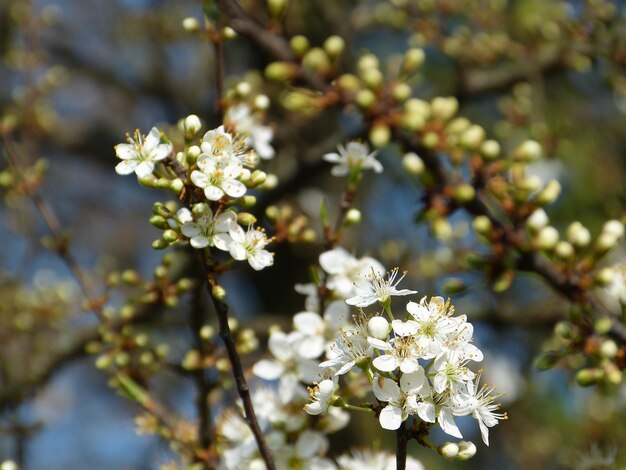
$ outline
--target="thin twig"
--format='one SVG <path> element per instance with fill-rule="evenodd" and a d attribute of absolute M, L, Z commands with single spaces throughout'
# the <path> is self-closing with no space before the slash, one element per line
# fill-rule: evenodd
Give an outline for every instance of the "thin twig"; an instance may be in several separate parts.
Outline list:
<path fill-rule="evenodd" d="M 408 441 L 408 435 L 406 425 L 406 421 L 403 421 L 400 426 L 396 431 L 396 466 L 397 470 L 406 470 L 407 457 Z"/>

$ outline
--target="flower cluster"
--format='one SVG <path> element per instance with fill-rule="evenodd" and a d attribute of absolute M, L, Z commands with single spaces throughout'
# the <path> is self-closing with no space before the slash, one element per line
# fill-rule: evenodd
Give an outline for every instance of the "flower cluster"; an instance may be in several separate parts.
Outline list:
<path fill-rule="evenodd" d="M 471 415 L 478 422 L 484 443 L 488 445 L 488 429 L 507 417 L 505 413 L 498 413 L 499 405 L 494 403 L 499 396 L 491 386 L 479 386 L 480 376 L 468 368 L 468 363 L 481 361 L 484 355 L 472 342 L 473 328 L 464 315 L 454 316 L 454 306 L 440 297 L 424 298 L 419 302 L 410 301 L 406 306 L 406 313 L 400 318 L 394 316 L 391 310 L 391 296 L 409 295 L 415 291 L 397 289 L 397 270 L 393 270 L 386 280 L 381 274 L 371 273 L 356 295 L 348 299 L 348 303 L 365 307 L 378 301 L 390 318 L 377 314 L 368 318 L 363 311 L 338 330 L 335 341 L 327 350 L 325 360 L 320 363 L 325 378 L 312 388 L 310 402 L 305 408 L 309 414 L 323 414 L 334 406 L 346 406 L 348 391 L 341 388 L 339 379 L 349 373 L 351 382 L 363 372 L 378 403 L 366 405 L 362 408 L 376 411 L 380 424 L 384 429 L 395 430 L 407 419 L 417 419 L 429 426 L 438 424 L 445 433 L 458 438 L 463 437 L 455 422 L 455 417 Z"/>
<path fill-rule="evenodd" d="M 178 152 L 170 162 L 164 160 L 175 152 L 173 145 L 168 141 L 161 143 L 162 138 L 158 129 L 153 127 L 145 140 L 137 130 L 133 139 L 129 137 L 129 144 L 116 145 L 117 156 L 122 159 L 115 169 L 120 174 L 129 174 L 134 171 L 144 185 L 174 190 L 186 203 L 180 210 L 170 204 L 155 206 L 155 214 L 151 221 L 153 225 L 164 230 L 162 240 L 158 240 L 152 245 L 156 248 L 164 248 L 175 243 L 188 241 L 193 248 L 202 249 L 212 247 L 229 253 L 233 259 L 248 262 L 253 269 L 260 270 L 273 264 L 273 254 L 265 249 L 270 242 L 263 230 L 252 226 L 256 220 L 251 214 L 236 212 L 232 204 L 247 197 L 246 204 L 254 203 L 254 197 L 246 195 L 248 189 L 258 187 L 264 183 L 267 176 L 264 172 L 254 169 L 259 160 L 255 151 L 248 144 L 262 148 L 264 159 L 274 154 L 269 143 L 273 135 L 244 112 L 243 105 L 231 110 L 231 118 L 236 126 L 246 130 L 246 134 L 232 134 L 223 126 L 207 131 L 197 145 L 187 145 L 184 152 Z M 201 127 L 200 120 L 192 115 L 181 122 L 187 144 L 191 143 Z M 240 224 L 249 227 L 244 229 Z M 164 163 L 157 167 L 158 162 Z"/>

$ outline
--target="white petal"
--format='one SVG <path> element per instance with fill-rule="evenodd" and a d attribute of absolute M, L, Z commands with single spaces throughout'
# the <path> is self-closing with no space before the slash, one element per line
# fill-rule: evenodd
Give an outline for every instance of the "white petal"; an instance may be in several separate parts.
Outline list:
<path fill-rule="evenodd" d="M 283 365 L 276 361 L 264 359 L 258 362 L 254 365 L 253 370 L 254 375 L 266 380 L 275 380 L 279 378 L 283 373 L 285 369 Z"/>
<path fill-rule="evenodd" d="M 150 152 L 149 157 L 152 161 L 159 161 L 165 158 L 171 154 L 173 149 L 172 145 L 168 144 L 159 144 L 154 150 Z"/>
<path fill-rule="evenodd" d="M 115 149 L 117 157 L 124 160 L 137 159 L 139 156 L 135 149 L 134 145 L 128 144 L 122 144 L 115 145 Z"/>
<path fill-rule="evenodd" d="M 331 175 L 337 177 L 342 177 L 347 175 L 348 173 L 348 167 L 346 166 L 340 165 L 336 165 L 331 168 Z"/>
<path fill-rule="evenodd" d="M 317 332 L 323 333 L 325 325 L 323 320 L 318 313 L 310 312 L 301 312 L 296 314 L 293 318 L 293 323 L 295 328 L 300 331 L 306 334 L 313 334 Z"/>
<path fill-rule="evenodd" d="M 192 247 L 199 249 L 207 247 L 210 243 L 209 239 L 204 236 L 200 235 L 199 236 L 195 236 L 190 239 L 190 243 Z"/>
<path fill-rule="evenodd" d="M 217 233 L 213 238 L 213 242 L 215 247 L 223 251 L 229 251 L 229 245 L 232 241 L 231 237 L 227 234 L 223 233 Z"/>
<path fill-rule="evenodd" d="M 445 433 L 454 437 L 461 438 L 463 437 L 460 431 L 454 421 L 452 413 L 446 409 L 442 409 L 439 414 L 438 419 L 441 428 Z"/>
<path fill-rule="evenodd" d="M 436 412 L 434 404 L 425 402 L 421 402 L 417 404 L 417 411 L 418 415 L 422 420 L 427 422 L 434 423 L 436 419 Z"/>
<path fill-rule="evenodd" d="M 133 173 L 135 169 L 139 164 L 139 160 L 123 160 L 116 165 L 115 170 L 117 174 L 122 175 L 127 175 Z"/>
<path fill-rule="evenodd" d="M 414 394 L 418 392 L 423 388 L 426 383 L 426 379 L 424 370 L 421 366 L 417 370 L 411 373 L 407 373 L 403 374 L 400 380 L 400 385 L 402 390 L 406 393 L 410 394 Z"/>
<path fill-rule="evenodd" d="M 159 130 L 154 126 L 150 131 L 144 142 L 143 146 L 144 150 L 149 153 L 159 144 L 160 140 L 160 135 Z"/>
<path fill-rule="evenodd" d="M 281 360 L 287 360 L 291 358 L 291 346 L 288 337 L 284 332 L 280 331 L 276 331 L 271 334 L 268 341 L 268 348 L 274 357 Z"/>
<path fill-rule="evenodd" d="M 381 412 L 379 418 L 380 425 L 384 429 L 391 430 L 395 430 L 399 428 L 403 421 L 402 412 L 400 408 L 391 405 L 387 405 Z"/>
<path fill-rule="evenodd" d="M 181 227 L 181 232 L 187 237 L 194 237 L 200 234 L 202 232 L 201 231 L 197 224 L 193 222 L 186 222 L 188 223 L 184 223 Z"/>
<path fill-rule="evenodd" d="M 485 423 L 481 420 L 478 420 L 480 430 L 483 441 L 488 447 L 489 445 L 489 430 Z"/>
<path fill-rule="evenodd" d="M 241 182 L 237 180 L 233 179 L 229 179 L 222 182 L 222 187 L 225 193 L 234 198 L 242 197 L 246 193 L 247 189 L 245 185 Z"/>
<path fill-rule="evenodd" d="M 394 380 L 378 376 L 375 376 L 372 382 L 372 386 L 373 392 L 377 399 L 384 402 L 395 402 L 399 401 L 401 395 L 401 391 L 399 386 Z"/>
<path fill-rule="evenodd" d="M 346 250 L 342 248 L 335 248 L 335 249 L 322 253 L 319 258 L 320 265 L 324 271 L 330 274 L 337 274 L 344 271 L 347 263 L 354 260 L 354 257 Z"/>
<path fill-rule="evenodd" d="M 299 343 L 297 350 L 299 355 L 303 357 L 308 359 L 312 359 L 320 357 L 324 353 L 325 347 L 325 341 L 323 337 L 319 336 L 307 336 Z"/>
<path fill-rule="evenodd" d="M 197 170 L 195 170 L 191 172 L 190 178 L 194 185 L 195 185 L 200 188 L 205 188 L 209 183 L 209 179 L 206 174 Z"/>
<path fill-rule="evenodd" d="M 245 249 L 242 244 L 235 242 L 237 241 L 233 241 L 229 244 L 228 249 L 229 251 L 231 256 L 236 260 L 245 260 L 247 256 L 247 253 Z"/>
<path fill-rule="evenodd" d="M 419 328 L 419 324 L 415 321 L 409 320 L 405 322 L 396 319 L 392 321 L 392 326 L 395 333 L 399 336 L 409 336 L 417 333 Z"/>
<path fill-rule="evenodd" d="M 420 366 L 419 365 L 417 359 L 407 358 L 405 358 L 400 361 L 400 368 L 401 372 L 408 374 L 416 372 Z"/>
<path fill-rule="evenodd" d="M 388 343 L 379 339 L 371 337 L 368 337 L 368 342 L 374 347 L 378 349 L 386 351 L 390 351 L 394 348 Z"/>
<path fill-rule="evenodd" d="M 138 177 L 142 178 L 146 177 L 152 173 L 154 169 L 154 163 L 149 161 L 143 161 L 135 168 L 135 172 Z"/>
<path fill-rule="evenodd" d="M 323 156 L 323 160 L 324 160 L 331 163 L 337 163 L 341 161 L 342 161 L 342 159 L 340 155 L 336 153 L 328 153 Z"/>
<path fill-rule="evenodd" d="M 263 269 L 266 267 L 273 265 L 273 257 L 271 253 L 265 250 L 259 250 L 247 259 L 249 263 L 252 268 L 258 271 Z"/>
<path fill-rule="evenodd" d="M 208 199 L 212 201 L 217 201 L 222 198 L 224 194 L 223 190 L 215 186 L 209 184 L 204 188 L 204 192 L 205 196 Z"/>

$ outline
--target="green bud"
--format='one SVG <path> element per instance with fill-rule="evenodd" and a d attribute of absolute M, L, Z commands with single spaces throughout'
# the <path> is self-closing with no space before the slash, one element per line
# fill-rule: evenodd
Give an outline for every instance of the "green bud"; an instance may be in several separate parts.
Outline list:
<path fill-rule="evenodd" d="M 489 160 L 497 159 L 500 154 L 501 150 L 500 144 L 497 141 L 493 140 L 487 140 L 481 145 L 480 151 L 484 159 Z"/>
<path fill-rule="evenodd" d="M 447 459 L 453 459 L 458 455 L 459 451 L 459 447 L 456 443 L 450 442 L 446 442 L 437 447 L 438 453 Z"/>
<path fill-rule="evenodd" d="M 100 370 L 105 370 L 110 368 L 112 364 L 112 360 L 110 356 L 108 355 L 101 355 L 96 359 L 95 363 L 95 367 Z"/>
<path fill-rule="evenodd" d="M 268 96 L 264 94 L 260 94 L 255 97 L 254 102 L 254 108 L 258 110 L 267 110 L 270 106 L 270 100 Z"/>
<path fill-rule="evenodd" d="M 135 270 L 129 270 L 131 269 L 127 270 L 126 270 L 122 273 L 121 278 L 123 282 L 129 284 L 134 285 L 138 284 L 141 280 L 140 276 L 139 275 Z"/>
<path fill-rule="evenodd" d="M 212 287 L 212 291 L 211 291 L 213 298 L 214 298 L 220 301 L 224 300 L 227 294 L 225 289 L 219 285 L 216 285 Z"/>
<path fill-rule="evenodd" d="M 463 280 L 456 278 L 449 278 L 444 281 L 442 287 L 442 291 L 447 295 L 451 295 L 463 293 L 467 290 L 467 286 Z"/>
<path fill-rule="evenodd" d="M 375 68 L 370 68 L 364 70 L 360 75 L 363 82 L 369 89 L 375 90 L 379 88 L 383 82 L 384 78 L 382 73 L 379 69 Z"/>
<path fill-rule="evenodd" d="M 578 334 L 578 328 L 570 322 L 566 321 L 560 321 L 555 325 L 554 330 L 554 334 L 559 338 L 566 341 L 569 341 L 575 338 Z"/>
<path fill-rule="evenodd" d="M 601 335 L 607 334 L 611 329 L 612 325 L 612 322 L 610 318 L 606 317 L 603 317 L 596 319 L 594 323 L 594 328 L 595 332 Z"/>
<path fill-rule="evenodd" d="M 265 75 L 269 80 L 276 81 L 286 81 L 294 77 L 298 73 L 297 65 L 289 62 L 273 62 L 268 65 L 265 70 Z"/>
<path fill-rule="evenodd" d="M 162 239 L 159 239 L 152 242 L 152 248 L 156 250 L 162 250 L 167 248 L 171 245 L 166 240 Z"/>
<path fill-rule="evenodd" d="M 270 221 L 274 222 L 278 220 L 280 213 L 280 211 L 277 206 L 271 205 L 266 208 L 265 214 Z"/>
<path fill-rule="evenodd" d="M 315 230 L 309 228 L 304 230 L 300 233 L 300 241 L 306 243 L 314 243 L 317 237 Z"/>
<path fill-rule="evenodd" d="M 249 183 L 253 186 L 257 186 L 261 185 L 266 181 L 267 175 L 266 173 L 262 171 L 257 169 L 251 175 Z"/>
<path fill-rule="evenodd" d="M 431 228 L 433 233 L 437 239 L 445 241 L 451 238 L 453 234 L 452 228 L 447 219 L 441 217 L 435 219 L 432 223 Z"/>
<path fill-rule="evenodd" d="M 165 178 L 158 178 L 157 183 L 157 187 L 161 189 L 169 189 L 170 187 L 171 182 L 169 179 Z"/>
<path fill-rule="evenodd" d="M 364 89 L 358 91 L 355 97 L 355 102 L 356 100 L 357 105 L 364 109 L 369 109 L 375 105 L 377 100 L 375 93 L 368 89 Z"/>
<path fill-rule="evenodd" d="M 391 132 L 390 128 L 386 125 L 381 123 L 377 123 L 372 126 L 369 135 L 369 139 L 372 144 L 375 148 L 380 148 L 384 146 L 389 143 L 391 136 Z"/>
<path fill-rule="evenodd" d="M 327 71 L 330 67 L 330 61 L 328 56 L 324 50 L 318 47 L 314 47 L 306 52 L 302 59 L 302 64 L 304 68 L 312 70 L 318 72 L 323 73 Z"/>
<path fill-rule="evenodd" d="M 202 126 L 200 119 L 197 115 L 191 115 L 188 116 L 184 119 L 183 126 L 185 132 L 188 137 L 193 137 L 201 130 Z"/>
<path fill-rule="evenodd" d="M 596 384 L 603 379 L 605 374 L 603 370 L 599 368 L 587 368 L 579 371 L 576 375 L 576 380 L 579 385 L 583 387 L 591 386 Z"/>
<path fill-rule="evenodd" d="M 151 225 L 152 225 L 157 228 L 163 229 L 168 227 L 168 225 L 166 219 L 158 215 L 153 215 L 149 220 Z"/>
<path fill-rule="evenodd" d="M 476 194 L 475 188 L 470 184 L 466 183 L 462 183 L 457 186 L 454 190 L 453 195 L 454 200 L 462 204 L 465 204 L 472 201 L 475 198 Z"/>
<path fill-rule="evenodd" d="M 119 353 L 115 355 L 115 362 L 118 366 L 123 367 L 129 364 L 130 360 L 130 355 L 126 352 L 119 352 Z"/>
<path fill-rule="evenodd" d="M 269 14 L 274 18 L 279 18 L 284 12 L 287 6 L 287 0 L 267 0 L 267 6 Z"/>
<path fill-rule="evenodd" d="M 461 461 L 466 461 L 474 457 L 477 451 L 476 445 L 469 441 L 460 441 L 458 444 L 459 450 L 458 454 L 456 458 Z"/>
<path fill-rule="evenodd" d="M 605 358 L 610 359 L 614 358 L 618 353 L 619 349 L 615 341 L 611 339 L 605 339 L 601 344 L 599 349 L 599 353 L 601 357 Z"/>
<path fill-rule="evenodd" d="M 358 90 L 361 85 L 360 81 L 355 75 L 351 74 L 343 74 L 337 79 L 337 84 L 342 90 L 347 91 L 354 91 Z"/>
<path fill-rule="evenodd" d="M 602 229 L 602 233 L 612 235 L 619 240 L 624 236 L 625 230 L 624 224 L 618 220 L 609 220 L 604 224 Z"/>
<path fill-rule="evenodd" d="M 182 367 L 186 370 L 195 370 L 201 367 L 202 361 L 200 353 L 196 350 L 189 350 L 186 354 L 182 362 Z"/>
<path fill-rule="evenodd" d="M 215 330 L 212 326 L 208 325 L 205 325 L 201 328 L 200 332 L 200 336 L 203 340 L 207 341 L 212 339 L 215 335 Z"/>
<path fill-rule="evenodd" d="M 534 211 L 528 218 L 526 221 L 526 226 L 532 233 L 536 234 L 549 223 L 549 219 L 545 211 L 541 208 Z"/>
<path fill-rule="evenodd" d="M 446 127 L 447 133 L 452 134 L 460 134 L 464 132 L 470 128 L 471 122 L 467 118 L 463 117 L 458 117 L 453 119 L 452 119 Z"/>
<path fill-rule="evenodd" d="M 404 104 L 404 108 L 407 113 L 420 116 L 424 120 L 428 119 L 431 113 L 431 108 L 428 102 L 417 98 L 409 98 Z"/>
<path fill-rule="evenodd" d="M 566 234 L 568 241 L 577 248 L 584 248 L 590 243 L 591 239 L 591 235 L 588 229 L 582 225 L 579 221 L 575 221 L 568 226 Z"/>
<path fill-rule="evenodd" d="M 458 109 L 458 102 L 456 98 L 452 97 L 437 97 L 432 100 L 431 105 L 431 113 L 433 118 L 441 120 L 446 121 L 453 117 L 456 113 Z"/>
<path fill-rule="evenodd" d="M 539 249 L 546 251 L 550 251 L 554 249 L 559 240 L 559 233 L 554 227 L 550 226 L 546 226 L 541 229 L 538 233 L 536 238 L 536 242 Z"/>
<path fill-rule="evenodd" d="M 462 133 L 460 141 L 461 145 L 469 149 L 476 149 L 482 144 L 485 139 L 486 135 L 485 130 L 481 127 L 477 125 L 472 125 L 465 131 Z"/>
<path fill-rule="evenodd" d="M 402 82 L 393 84 L 392 92 L 392 96 L 395 101 L 400 103 L 405 101 L 411 97 L 412 91 L 411 87 L 405 83 Z"/>
<path fill-rule="evenodd" d="M 354 225 L 360 223 L 361 219 L 361 213 L 358 209 L 352 208 L 347 211 L 344 221 L 345 225 Z"/>
<path fill-rule="evenodd" d="M 515 150 L 513 155 L 515 160 L 529 163 L 534 162 L 538 160 L 542 157 L 543 151 L 541 145 L 537 142 L 533 140 L 527 140 L 518 146 Z"/>
<path fill-rule="evenodd" d="M 157 279 L 163 279 L 167 277 L 167 268 L 164 266 L 160 265 L 155 268 L 154 274 Z"/>
<path fill-rule="evenodd" d="M 252 207 L 256 205 L 257 200 L 255 196 L 251 195 L 246 195 L 239 199 L 239 200 L 242 206 L 247 207 Z"/>
<path fill-rule="evenodd" d="M 222 28 L 222 37 L 226 40 L 230 40 L 234 39 L 238 37 L 238 33 L 232 28 L 228 26 L 226 26 Z"/>
<path fill-rule="evenodd" d="M 158 183 L 158 179 L 154 175 L 150 174 L 145 177 L 138 178 L 138 181 L 142 186 L 150 188 L 156 188 Z"/>
<path fill-rule="evenodd" d="M 491 220 L 487 216 L 483 215 L 479 215 L 474 218 L 472 224 L 475 231 L 479 234 L 483 236 L 487 236 L 491 233 L 492 227 Z"/>
<path fill-rule="evenodd" d="M 240 212 L 237 216 L 237 222 L 241 225 L 246 226 L 255 224 L 257 220 L 255 216 L 249 213 L 245 212 Z"/>
<path fill-rule="evenodd" d="M 185 17 L 182 22 L 182 26 L 184 30 L 190 33 L 198 32 L 200 28 L 200 26 L 199 22 L 196 18 L 190 17 Z"/>
<path fill-rule="evenodd" d="M 170 182 L 170 189 L 176 194 L 180 194 L 184 188 L 184 184 L 183 182 L 180 178 L 176 178 Z"/>
<path fill-rule="evenodd" d="M 304 35 L 298 35 L 291 38 L 290 42 L 290 46 L 292 50 L 298 57 L 302 57 L 309 49 L 310 45 L 309 41 Z"/>
<path fill-rule="evenodd" d="M 422 159 L 416 154 L 411 152 L 405 154 L 402 161 L 403 167 L 408 174 L 412 176 L 418 176 L 422 174 L 425 169 L 425 165 Z"/>
<path fill-rule="evenodd" d="M 169 229 L 164 231 L 162 236 L 164 240 L 165 240 L 171 244 L 179 239 L 179 235 L 176 231 Z"/>
<path fill-rule="evenodd" d="M 601 256 L 612 250 L 612 249 L 616 247 L 619 241 L 613 234 L 609 233 L 601 233 L 596 240 L 593 248 L 596 255 Z"/>
<path fill-rule="evenodd" d="M 564 260 L 570 259 L 574 254 L 574 249 L 572 245 L 566 241 L 559 241 L 555 247 L 554 251 L 557 257 Z"/>
<path fill-rule="evenodd" d="M 194 283 L 191 279 L 187 278 L 181 278 L 177 283 L 177 290 L 180 292 L 186 292 L 192 289 L 194 285 Z"/>
<path fill-rule="evenodd" d="M 609 285 L 613 280 L 616 274 L 614 269 L 610 268 L 603 268 L 596 274 L 595 279 L 595 283 L 599 286 L 603 287 Z"/>
<path fill-rule="evenodd" d="M 345 47 L 345 41 L 340 36 L 334 35 L 326 39 L 323 45 L 325 51 L 331 59 L 333 59 L 340 55 L 343 51 Z"/>
<path fill-rule="evenodd" d="M 550 204 L 555 201 L 558 197 L 561 191 L 561 186 L 559 182 L 555 180 L 550 180 L 541 192 L 535 197 L 535 202 L 540 205 L 546 205 Z"/>
<path fill-rule="evenodd" d="M 377 69 L 380 64 L 378 58 L 372 54 L 368 53 L 363 55 L 358 59 L 357 66 L 359 73 L 361 73 L 366 70 L 371 69 Z"/>
<path fill-rule="evenodd" d="M 422 65 L 425 59 L 425 53 L 423 49 L 419 48 L 412 48 L 405 53 L 402 65 L 402 73 L 408 75 L 413 73 L 417 71 Z"/>
<path fill-rule="evenodd" d="M 422 141 L 425 146 L 429 148 L 435 148 L 439 143 L 439 136 L 437 133 L 433 132 L 427 132 L 423 137 Z"/>

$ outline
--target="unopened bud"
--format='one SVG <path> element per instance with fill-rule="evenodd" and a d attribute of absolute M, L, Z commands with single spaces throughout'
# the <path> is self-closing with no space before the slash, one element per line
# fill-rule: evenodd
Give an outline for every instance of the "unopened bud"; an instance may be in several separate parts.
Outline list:
<path fill-rule="evenodd" d="M 256 205 L 257 199 L 255 196 L 251 195 L 246 195 L 239 199 L 239 200 L 242 206 L 247 207 L 252 207 Z"/>
<path fill-rule="evenodd" d="M 559 240 L 559 233 L 553 226 L 547 226 L 542 228 L 539 232 L 537 236 L 537 241 L 538 247 L 542 250 L 549 251 L 554 249 Z"/>
<path fill-rule="evenodd" d="M 457 186 L 454 190 L 453 195 L 454 200 L 462 204 L 467 203 L 471 201 L 475 198 L 476 194 L 475 188 L 470 184 L 466 183 L 462 183 Z"/>
<path fill-rule="evenodd" d="M 482 144 L 486 136 L 485 130 L 480 126 L 476 125 L 472 125 L 466 130 L 462 133 L 460 141 L 461 145 L 471 150 L 476 149 Z"/>
<path fill-rule="evenodd" d="M 500 145 L 497 141 L 493 140 L 486 140 L 481 146 L 480 151 L 483 157 L 487 160 L 491 160 L 496 159 L 500 155 L 501 149 Z"/>
<path fill-rule="evenodd" d="M 423 160 L 416 154 L 411 152 L 405 154 L 402 161 L 403 167 L 408 174 L 412 176 L 418 176 L 422 174 L 425 169 L 425 165 Z"/>
<path fill-rule="evenodd" d="M 220 301 L 224 300 L 227 294 L 225 289 L 221 286 L 220 285 L 217 285 L 213 286 L 211 291 L 212 297 Z"/>
<path fill-rule="evenodd" d="M 355 100 L 358 106 L 364 109 L 368 109 L 372 107 L 376 102 L 376 97 L 375 93 L 368 89 L 363 89 L 356 93 Z"/>
<path fill-rule="evenodd" d="M 442 290 L 444 294 L 450 295 L 459 294 L 464 292 L 467 290 L 467 286 L 465 282 L 458 278 L 449 278 L 444 281 L 442 285 Z"/>
<path fill-rule="evenodd" d="M 375 55 L 367 53 L 358 58 L 357 67 L 360 73 L 368 69 L 377 69 L 380 64 L 378 59 Z"/>
<path fill-rule="evenodd" d="M 157 228 L 163 229 L 167 227 L 168 227 L 168 225 L 166 219 L 158 215 L 153 215 L 149 220 L 150 224 Z"/>
<path fill-rule="evenodd" d="M 345 41 L 340 36 L 334 35 L 327 38 L 324 42 L 323 47 L 326 52 L 331 59 L 333 59 L 340 55 L 343 51 L 345 47 Z"/>
<path fill-rule="evenodd" d="M 526 221 L 526 225 L 531 232 L 536 233 L 544 227 L 549 223 L 549 219 L 546 213 L 543 209 L 539 208 L 534 211 L 528 218 Z"/>
<path fill-rule="evenodd" d="M 237 221 L 240 225 L 247 226 L 255 224 L 257 220 L 255 216 L 249 213 L 245 212 L 240 212 L 237 216 Z"/>
<path fill-rule="evenodd" d="M 302 59 L 302 64 L 304 68 L 323 73 L 330 68 L 330 61 L 328 56 L 326 52 L 322 49 L 318 47 L 314 47 L 306 52 Z"/>
<path fill-rule="evenodd" d="M 231 40 L 237 38 L 238 36 L 237 32 L 232 28 L 228 26 L 225 26 L 222 30 L 222 37 L 227 40 Z"/>
<path fill-rule="evenodd" d="M 259 189 L 267 190 L 271 190 L 276 188 L 278 186 L 279 182 L 279 181 L 278 177 L 274 174 L 267 174 L 266 177 L 265 181 L 261 186 L 260 184 Z"/>
<path fill-rule="evenodd" d="M 416 98 L 411 98 L 404 103 L 404 108 L 406 112 L 412 115 L 416 115 L 420 117 L 425 120 L 430 116 L 431 112 L 431 107 L 429 103 L 423 100 Z"/>
<path fill-rule="evenodd" d="M 348 225 L 354 225 L 360 223 L 361 219 L 361 212 L 357 209 L 353 208 L 348 210 L 345 217 L 345 223 Z"/>
<path fill-rule="evenodd" d="M 619 241 L 612 233 L 601 233 L 597 239 L 594 246 L 594 250 L 598 255 L 602 255 L 606 253 L 616 247 Z"/>
<path fill-rule="evenodd" d="M 200 27 L 199 21 L 195 18 L 191 17 L 187 17 L 183 19 L 182 24 L 184 30 L 191 33 L 199 31 Z"/>
<path fill-rule="evenodd" d="M 458 102 L 456 98 L 452 97 L 437 97 L 432 100 L 431 105 L 431 113 L 433 118 L 445 121 L 449 120 L 453 116 L 455 115 L 458 109 Z"/>
<path fill-rule="evenodd" d="M 611 339 L 605 339 L 601 344 L 599 349 L 599 353 L 601 357 L 610 359 L 615 357 L 617 354 L 619 349 L 615 341 Z"/>
<path fill-rule="evenodd" d="M 412 92 L 411 87 L 407 84 L 403 82 L 400 82 L 393 85 L 392 92 L 392 96 L 395 101 L 400 103 L 406 101 L 411 96 Z"/>
<path fill-rule="evenodd" d="M 471 126 L 471 122 L 467 118 L 463 117 L 458 117 L 451 120 L 446 127 L 447 134 L 460 134 L 466 131 Z"/>
<path fill-rule="evenodd" d="M 273 18 L 279 18 L 284 12 L 287 5 L 287 0 L 267 0 L 267 5 L 268 11 Z"/>
<path fill-rule="evenodd" d="M 439 135 L 435 132 L 427 132 L 423 137 L 422 141 L 424 145 L 428 148 L 435 148 L 439 143 Z"/>
<path fill-rule="evenodd" d="M 204 340 L 209 340 L 214 337 L 215 333 L 215 329 L 212 326 L 208 325 L 204 325 L 200 330 L 200 337 Z"/>
<path fill-rule="evenodd" d="M 273 62 L 266 67 L 265 72 L 265 76 L 269 79 L 275 81 L 286 81 L 294 77 L 298 73 L 297 65 L 289 62 Z"/>
<path fill-rule="evenodd" d="M 479 215 L 474 218 L 472 224 L 476 232 L 481 235 L 486 236 L 490 234 L 492 227 L 491 220 L 487 216 L 483 215 Z"/>
<path fill-rule="evenodd" d="M 576 380 L 579 385 L 583 387 L 591 386 L 596 384 L 603 379 L 605 374 L 603 370 L 599 368 L 587 368 L 579 371 L 576 375 Z"/>
<path fill-rule="evenodd" d="M 422 65 L 425 59 L 425 53 L 423 49 L 419 48 L 412 48 L 405 53 L 404 58 L 402 65 L 402 72 L 407 75 L 411 74 L 418 70 Z"/>
<path fill-rule="evenodd" d="M 560 258 L 565 260 L 571 258 L 574 253 L 574 248 L 569 242 L 565 241 L 559 241 L 555 247 L 554 251 L 556 255 Z"/>
<path fill-rule="evenodd" d="M 514 152 L 514 158 L 519 161 L 527 162 L 528 163 L 533 162 L 539 160 L 542 156 L 543 151 L 541 145 L 537 142 L 533 140 L 527 140 L 518 146 Z"/>
<path fill-rule="evenodd" d="M 162 236 L 165 241 L 172 243 L 179 239 L 178 238 L 178 233 L 175 231 L 170 229 L 164 231 Z"/>
<path fill-rule="evenodd" d="M 259 110 L 265 110 L 269 108 L 270 104 L 270 100 L 268 96 L 264 94 L 260 94 L 255 97 L 254 102 L 254 107 Z"/>
<path fill-rule="evenodd" d="M 305 36 L 301 35 L 297 35 L 292 37 L 290 41 L 290 46 L 292 50 L 297 56 L 302 57 L 309 49 L 310 45 L 309 41 Z"/>
<path fill-rule="evenodd" d="M 253 186 L 258 186 L 264 183 L 267 177 L 266 173 L 260 170 L 256 170 L 251 174 L 249 183 Z"/>
<path fill-rule="evenodd" d="M 474 443 L 470 441 L 461 441 L 458 443 L 459 451 L 457 456 L 457 460 L 464 461 L 468 460 L 475 456 L 477 449 Z"/>
<path fill-rule="evenodd" d="M 438 453 L 447 459 L 453 459 L 458 455 L 459 451 L 459 446 L 455 443 L 451 442 L 447 442 L 437 447 Z"/>
<path fill-rule="evenodd" d="M 355 75 L 351 74 L 342 74 L 337 80 L 337 84 L 342 90 L 347 91 L 356 91 L 360 87 L 361 83 L 359 79 Z"/>
<path fill-rule="evenodd" d="M 446 218 L 440 218 L 435 219 L 432 223 L 432 229 L 434 236 L 440 240 L 447 240 L 451 238 L 453 233 L 452 227 Z"/>
<path fill-rule="evenodd" d="M 200 119 L 197 115 L 188 115 L 184 120 L 183 124 L 185 132 L 187 136 L 192 137 L 198 133 L 201 129 L 202 125 Z"/>
<path fill-rule="evenodd" d="M 375 90 L 379 88 L 383 82 L 384 78 L 382 72 L 377 68 L 370 68 L 364 70 L 361 74 L 361 78 L 364 84 L 370 89 Z"/>
<path fill-rule="evenodd" d="M 390 129 L 387 125 L 380 123 L 375 123 L 371 129 L 369 135 L 369 139 L 374 147 L 379 148 L 384 146 L 389 143 L 391 137 L 391 133 Z"/>
<path fill-rule="evenodd" d="M 610 268 L 603 268 L 596 274 L 595 279 L 596 284 L 600 286 L 606 286 L 612 283 L 615 277 L 616 273 L 614 269 Z"/>
<path fill-rule="evenodd" d="M 249 82 L 245 81 L 242 81 L 237 84 L 235 88 L 236 93 L 240 96 L 243 97 L 247 96 L 251 91 L 252 87 Z"/>
<path fill-rule="evenodd" d="M 562 358 L 562 354 L 557 351 L 547 351 L 535 359 L 534 363 L 535 367 L 540 371 L 548 370 L 554 368 L 560 362 Z"/>
<path fill-rule="evenodd" d="M 384 317 L 380 316 L 373 316 L 368 322 L 367 328 L 370 335 L 375 338 L 382 340 L 386 340 L 390 331 L 390 325 L 388 321 Z"/>
<path fill-rule="evenodd" d="M 175 178 L 175 179 L 171 181 L 169 188 L 171 190 L 176 194 L 180 194 L 184 187 L 184 182 L 179 178 Z"/>
<path fill-rule="evenodd" d="M 102 370 L 110 368 L 112 364 L 112 360 L 110 356 L 108 355 L 102 355 L 97 358 L 95 362 L 95 367 L 100 370 Z"/>
<path fill-rule="evenodd" d="M 601 232 L 613 235 L 616 239 L 620 239 L 624 236 L 625 230 L 624 224 L 618 220 L 608 220 L 604 225 Z"/>
<path fill-rule="evenodd" d="M 541 192 L 535 197 L 535 202 L 540 205 L 546 205 L 550 204 L 555 201 L 558 197 L 561 191 L 561 187 L 560 183 L 556 180 L 550 180 Z"/>
<path fill-rule="evenodd" d="M 611 330 L 612 324 L 611 319 L 607 317 L 602 317 L 597 319 L 596 319 L 594 323 L 594 331 L 599 334 L 601 335 L 606 334 Z"/>
<path fill-rule="evenodd" d="M 590 243 L 591 239 L 591 235 L 588 229 L 579 222 L 575 221 L 576 222 L 571 223 L 567 229 L 566 235 L 568 240 L 571 244 L 577 248 L 582 248 L 586 246 Z"/>

